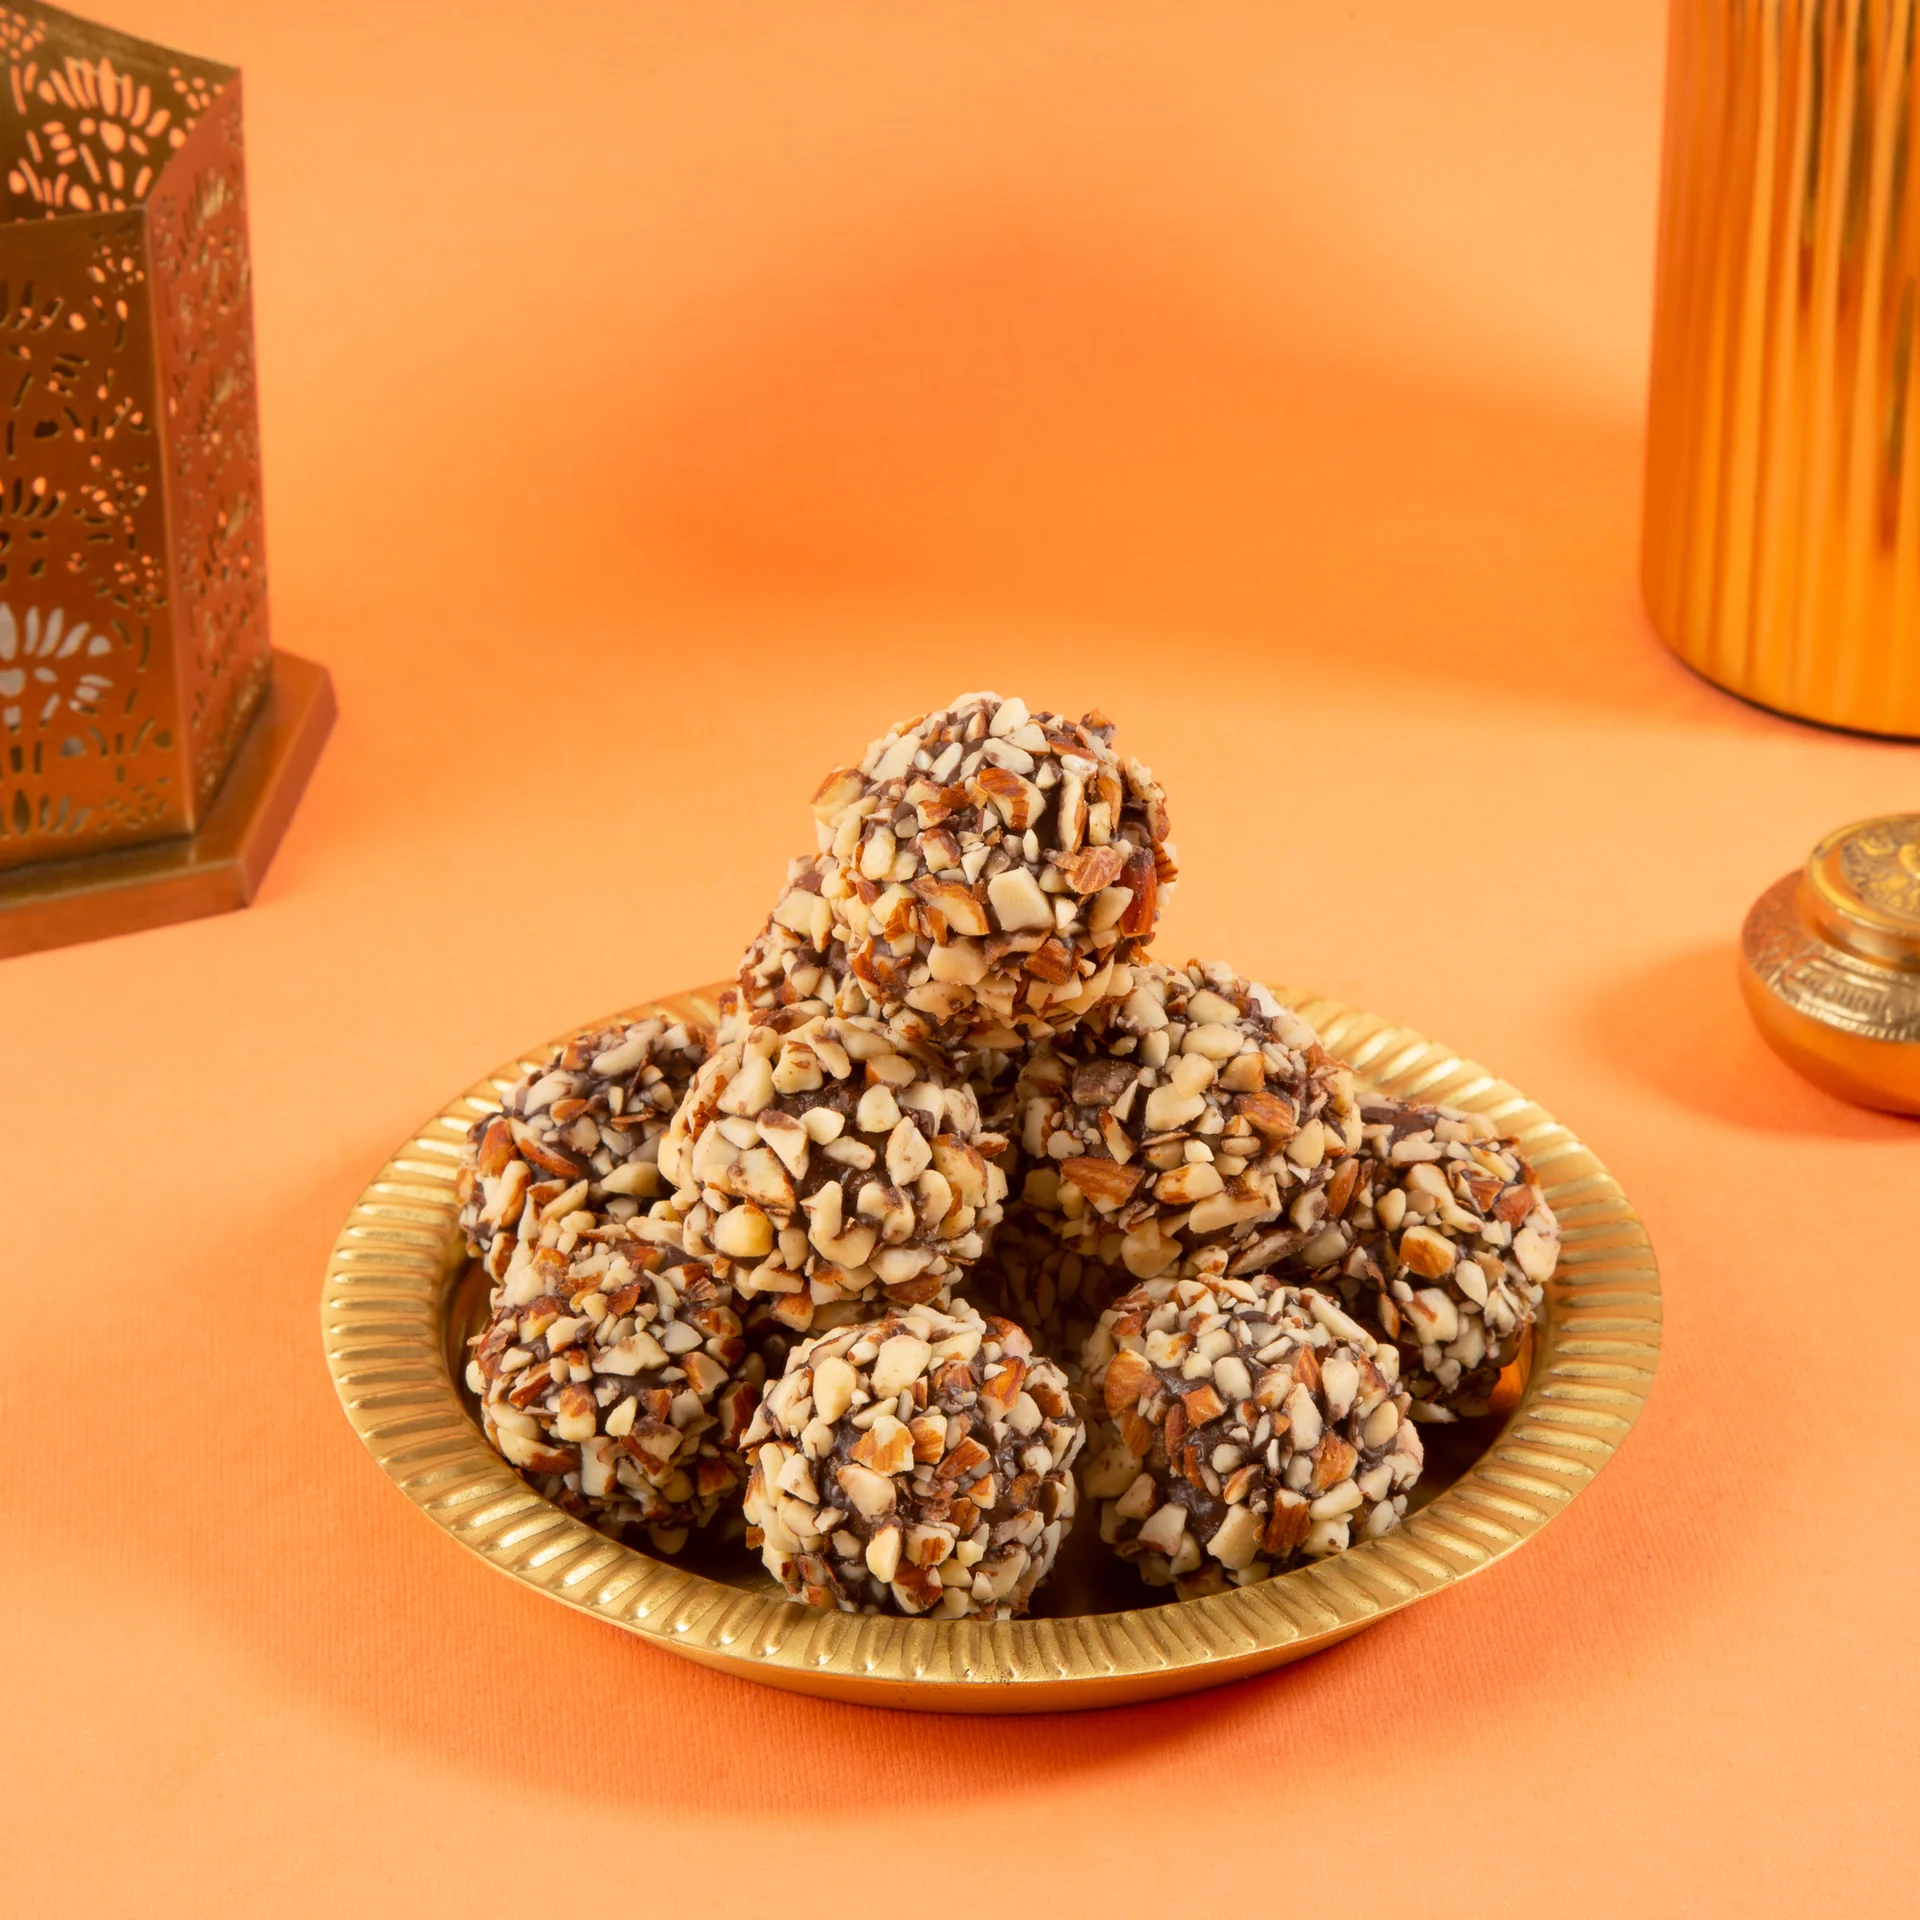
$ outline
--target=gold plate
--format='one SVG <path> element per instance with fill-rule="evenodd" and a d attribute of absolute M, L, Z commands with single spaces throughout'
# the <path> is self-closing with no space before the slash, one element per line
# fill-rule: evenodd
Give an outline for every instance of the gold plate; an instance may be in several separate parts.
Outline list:
<path fill-rule="evenodd" d="M 433 1521 L 496 1568 L 550 1596 L 700 1664 L 791 1691 L 875 1706 L 939 1711 L 1032 1712 L 1119 1705 L 1202 1689 L 1301 1659 L 1491 1565 L 1548 1524 L 1608 1461 L 1641 1411 L 1658 1361 L 1661 1313 L 1656 1262 L 1646 1232 L 1618 1185 L 1566 1129 L 1507 1084 L 1411 1031 L 1324 999 L 1282 991 L 1372 1091 L 1482 1110 L 1522 1143 L 1562 1224 L 1565 1249 L 1530 1346 L 1503 1382 L 1503 1408 L 1482 1421 L 1423 1429 L 1431 1461 L 1406 1524 L 1390 1534 L 1260 1585 L 1189 1601 L 1160 1600 L 1082 1524 L 1030 1619 L 980 1624 L 817 1612 L 789 1602 L 738 1540 L 703 1541 L 669 1562 L 606 1538 L 534 1492 L 484 1442 L 459 1365 L 480 1290 L 457 1227 L 454 1184 L 466 1130 L 522 1075 L 549 1060 L 559 1043 L 511 1061 L 432 1117 L 377 1175 L 344 1224 L 328 1267 L 320 1312 L 328 1363 L 348 1419 L 388 1476 Z M 620 1019 L 655 1011 L 712 1021 L 716 987 L 651 1002 Z"/>

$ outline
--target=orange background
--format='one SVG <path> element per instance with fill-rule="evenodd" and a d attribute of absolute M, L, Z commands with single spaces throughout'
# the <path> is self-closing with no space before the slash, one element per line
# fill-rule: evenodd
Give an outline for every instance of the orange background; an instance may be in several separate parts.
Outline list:
<path fill-rule="evenodd" d="M 1762 1050 L 1735 996 L 1732 943 L 1747 903 L 1832 824 L 1917 803 L 1914 750 L 1799 730 L 1721 698 L 1667 659 L 1640 616 L 1634 574 L 1664 27 L 1656 0 L 1016 5 L 994 0 L 287 6 L 119 0 L 117 23 L 245 65 L 276 640 L 332 666 L 344 717 L 254 911 L 0 965 L 3 1226 L 0 1847 L 8 1911 L 30 1916 L 754 1910 L 773 1902 L 1032 1911 L 1798 1914 L 1900 1911 L 1916 1799 L 1917 1396 L 1908 1232 L 1916 1133 L 1811 1092 Z M 489 1574 L 407 1509 L 349 1434 L 321 1364 L 315 1304 L 335 1226 L 396 1139 L 484 1068 L 567 1023 L 723 972 L 764 911 L 818 773 L 895 718 L 978 684 L 1112 715 L 1170 789 L 1186 871 L 1163 944 L 1323 988 L 1472 1052 L 1569 1120 L 1624 1180 L 1662 1254 L 1671 1318 L 1655 1400 L 1620 1458 L 1549 1534 L 1488 1574 L 1302 1667 L 1185 1703 L 1021 1724 L 880 1716 L 765 1693 L 660 1656 Z"/>

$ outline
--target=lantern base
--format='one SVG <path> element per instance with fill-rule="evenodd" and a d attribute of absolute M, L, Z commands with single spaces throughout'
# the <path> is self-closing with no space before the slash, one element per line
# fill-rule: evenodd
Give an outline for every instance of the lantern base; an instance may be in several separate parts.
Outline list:
<path fill-rule="evenodd" d="M 245 907 L 256 894 L 320 754 L 338 709 L 325 667 L 275 649 L 270 687 L 199 830 L 193 835 L 61 861 L 50 861 L 0 873 L 0 957 L 93 940 Z"/>

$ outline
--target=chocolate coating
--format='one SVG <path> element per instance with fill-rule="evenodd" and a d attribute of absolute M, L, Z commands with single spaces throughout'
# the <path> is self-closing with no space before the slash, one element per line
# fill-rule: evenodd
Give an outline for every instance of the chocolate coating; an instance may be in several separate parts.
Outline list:
<path fill-rule="evenodd" d="M 584 1031 L 567 1042 L 551 1065 L 525 1076 L 506 1094 L 500 1112 L 476 1122 L 469 1135 L 457 1190 L 468 1244 L 496 1283 L 504 1275 L 533 1187 L 543 1187 L 547 1202 L 582 1185 L 566 1212 L 584 1206 L 611 1219 L 632 1218 L 665 1192 L 655 1162 L 673 1113 L 710 1049 L 712 1036 L 700 1027 L 659 1016 L 648 1016 L 626 1024 Z"/>
<path fill-rule="evenodd" d="M 1278 1003 L 1265 988 L 1216 963 L 1175 968 L 1148 961 L 1133 967 L 1130 993 L 1093 1011 L 1076 1029 L 1029 1054 L 1021 1072 L 1019 1096 L 1021 1142 L 1027 1165 L 1022 1196 L 1035 1217 L 1083 1253 L 1147 1279 L 1179 1268 L 1204 1250 L 1222 1250 L 1210 1267 L 1230 1267 L 1256 1237 L 1277 1254 L 1312 1237 L 1336 1164 L 1359 1144 L 1360 1124 L 1350 1071 L 1323 1051 L 1310 1024 Z"/>
<path fill-rule="evenodd" d="M 969 1291 L 984 1307 L 1025 1326 L 1041 1350 L 1056 1356 L 1072 1387 L 1082 1386 L 1080 1352 L 1103 1310 L 1138 1283 L 1125 1270 L 1067 1244 L 1020 1208 L 1012 1208 L 997 1230 L 988 1253 L 969 1276 Z"/>
<path fill-rule="evenodd" d="M 881 1019 L 906 1009 L 924 1018 L 943 1045 L 1000 1044 L 1061 1030 L 1123 985 L 1125 964 L 1149 939 L 1176 872 L 1164 796 L 1147 768 L 1112 751 L 1112 724 L 1095 712 L 1076 722 L 982 692 L 896 727 L 871 745 L 859 764 L 830 773 L 813 798 L 821 859 L 797 867 L 742 970 L 746 1004 L 769 1006 L 849 975 Z"/>
<path fill-rule="evenodd" d="M 688 1527 L 703 1526 L 736 1501 L 746 1473 L 739 1446 L 764 1376 L 764 1364 L 749 1348 L 731 1291 L 679 1245 L 679 1229 L 669 1218 L 647 1218 L 549 1231 L 516 1261 L 498 1290 L 492 1320 L 475 1342 L 466 1378 L 481 1401 L 484 1428 L 495 1449 L 549 1498 L 611 1534 L 642 1528 L 659 1551 L 677 1551 Z"/>
<path fill-rule="evenodd" d="M 768 1385 L 745 1438 L 753 1458 L 744 1509 L 767 1566 L 794 1600 L 844 1610 L 992 1619 L 1022 1614 L 1051 1566 L 1077 1505 L 1071 1466 L 1085 1438 L 1060 1368 L 1035 1355 L 1024 1330 L 961 1305 L 948 1312 L 922 1304 L 816 1337 L 794 1352 L 781 1379 Z"/>
<path fill-rule="evenodd" d="M 1152 1585 L 1177 1584 L 1184 1596 L 1252 1583 L 1396 1526 L 1425 1456 L 1389 1346 L 1381 1346 L 1327 1296 L 1262 1278 L 1157 1279 L 1128 1292 L 1103 1314 L 1082 1355 L 1095 1422 L 1083 1491 L 1101 1504 L 1101 1536 Z"/>
<path fill-rule="evenodd" d="M 904 1304 L 941 1298 L 981 1252 L 1001 1213 L 1006 1178 L 988 1156 L 1004 1143 L 982 1131 L 975 1097 L 935 1048 L 905 1045 L 876 1020 L 831 1016 L 804 1020 L 787 1030 L 762 1024 L 716 1052 L 702 1069 L 675 1116 L 660 1159 L 685 1222 L 686 1245 L 749 1300 L 764 1295 L 804 1296 L 815 1308 L 847 1300 Z"/>
<path fill-rule="evenodd" d="M 1495 1385 L 1535 1318 L 1559 1254 L 1559 1225 L 1518 1145 L 1482 1114 L 1381 1100 L 1363 1105 L 1361 1149 L 1339 1170 L 1320 1229 L 1305 1246 L 1285 1248 L 1275 1265 L 1310 1276 L 1310 1284 L 1339 1293 L 1351 1311 L 1397 1345 L 1416 1417 L 1435 1420 L 1483 1413 Z"/>

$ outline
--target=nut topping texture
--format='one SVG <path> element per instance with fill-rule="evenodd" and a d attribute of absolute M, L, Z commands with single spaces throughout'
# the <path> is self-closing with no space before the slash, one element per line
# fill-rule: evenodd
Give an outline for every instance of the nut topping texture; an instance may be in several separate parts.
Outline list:
<path fill-rule="evenodd" d="M 1072 1247 L 1141 1278 L 1158 1277 L 1210 1250 L 1209 1270 L 1225 1268 L 1255 1239 L 1271 1250 L 1263 1266 L 1317 1233 L 1336 1168 L 1360 1143 L 1360 1121 L 1350 1071 L 1323 1051 L 1310 1025 L 1257 984 L 1216 963 L 1173 968 L 1149 961 L 1133 966 L 1130 992 L 1092 1011 L 1073 1031 L 1031 1051 L 1022 1070 L 1018 1098 L 1026 1206 Z"/>
<path fill-rule="evenodd" d="M 1305 1019 L 1226 964 L 1165 965 L 1147 950 L 1176 871 L 1164 793 L 1097 711 L 1073 721 L 990 692 L 896 725 L 813 795 L 817 847 L 797 860 L 723 999 L 717 1034 L 659 1016 L 581 1033 L 471 1131 L 459 1180 L 462 1225 L 491 1282 L 489 1316 L 467 1370 L 491 1442 L 525 1478 L 590 1523 L 674 1552 L 692 1530 L 744 1509 L 750 1538 L 791 1599 L 852 1611 L 991 1620 L 1025 1613 L 1085 1495 L 1099 1506 L 1101 1538 L 1152 1584 L 1190 1596 L 1261 1580 L 1397 1526 L 1423 1465 L 1422 1424 L 1482 1415 L 1538 1313 L 1559 1254 L 1559 1226 L 1520 1148 L 1482 1115 L 1363 1096 Z"/>
<path fill-rule="evenodd" d="M 1010 1207 L 986 1257 L 969 1275 L 969 1293 L 981 1304 L 1026 1328 L 1042 1351 L 1059 1356 L 1059 1364 L 1076 1392 L 1082 1387 L 1080 1351 L 1103 1311 L 1138 1282 L 1123 1267 L 1066 1243 L 1018 1207 Z"/>
<path fill-rule="evenodd" d="M 907 1010 L 924 1018 L 944 1045 L 999 1044 L 1064 1030 L 1103 999 L 1126 990 L 1126 964 L 1150 937 L 1176 871 L 1164 795 L 1147 767 L 1112 750 L 1113 725 L 1097 712 L 1073 721 L 991 693 L 976 693 L 889 730 L 855 765 L 830 772 L 813 798 L 821 860 L 796 872 L 742 969 L 741 989 L 749 1006 L 820 995 L 834 980 L 851 975 L 878 1018 Z"/>
<path fill-rule="evenodd" d="M 766 924 L 742 957 L 736 984 L 723 1000 L 722 1039 L 741 1038 L 749 1025 L 780 1016 L 790 1020 L 834 1013 L 877 1019 L 890 1027 L 904 1046 L 939 1038 L 932 1018 L 901 1000 L 869 992 L 867 982 L 850 970 L 846 945 L 834 936 L 835 920 L 824 890 L 834 882 L 840 868 L 831 855 L 812 855 L 791 860 L 783 889 Z"/>
<path fill-rule="evenodd" d="M 1086 1437 L 1060 1368 L 1035 1354 L 1024 1330 L 962 1304 L 949 1311 L 921 1304 L 818 1336 L 794 1351 L 781 1378 L 768 1384 L 744 1439 L 752 1462 L 744 1498 L 749 1537 L 791 1598 L 819 1608 L 993 1620 L 1021 1615 L 1049 1571 L 1075 1511 L 1074 1461 Z"/>
<path fill-rule="evenodd" d="M 710 1049 L 712 1036 L 698 1026 L 651 1015 L 626 1025 L 588 1030 L 568 1041 L 550 1066 L 523 1077 L 505 1097 L 500 1113 L 476 1122 L 470 1132 L 458 1184 L 461 1226 L 494 1282 L 503 1278 L 522 1225 L 536 1225 L 528 1210 L 531 1189 L 559 1182 L 546 1196 L 570 1195 L 566 1212 L 587 1208 L 612 1220 L 631 1219 L 666 1192 L 655 1162 L 673 1113 Z"/>
<path fill-rule="evenodd" d="M 745 1470 L 739 1448 L 764 1376 L 728 1287 L 681 1249 L 678 1226 L 663 1212 L 622 1222 L 597 1222 L 585 1212 L 520 1253 L 496 1294 L 491 1322 L 475 1342 L 466 1380 L 480 1401 L 486 1435 L 503 1457 L 549 1498 L 608 1533 L 643 1528 L 657 1551 L 678 1551 L 688 1531 L 738 1503 Z"/>
<path fill-rule="evenodd" d="M 1400 1521 L 1425 1457 L 1391 1345 L 1380 1344 L 1328 1296 L 1263 1277 L 1152 1280 L 1127 1293 L 1103 1314 L 1082 1355 L 1094 1423 L 1082 1491 L 1100 1506 L 1100 1535 L 1152 1585 L 1175 1584 L 1183 1598 L 1250 1583 L 1388 1531 Z"/>
<path fill-rule="evenodd" d="M 815 1016 L 792 1026 L 758 1025 L 715 1053 L 696 1076 L 661 1148 L 661 1166 L 684 1224 L 685 1244 L 746 1300 L 779 1295 L 793 1300 L 789 1325 L 804 1331 L 812 1310 L 850 1300 L 901 1305 L 945 1299 L 955 1281 L 982 1253 L 1002 1210 L 1007 1182 L 994 1160 L 1006 1142 L 981 1128 L 975 1096 L 931 1045 L 902 1046 L 886 1025 L 863 1017 Z"/>
<path fill-rule="evenodd" d="M 1397 1345 L 1416 1419 L 1439 1420 L 1484 1413 L 1494 1386 L 1535 1318 L 1559 1256 L 1560 1228 L 1519 1147 L 1482 1114 L 1389 1101 L 1368 1101 L 1361 1109 L 1362 1143 L 1331 1188 L 1321 1228 L 1305 1246 L 1276 1250 L 1275 1261 L 1346 1301 L 1350 1311 Z M 1256 1245 L 1247 1258 L 1267 1265 Z"/>

